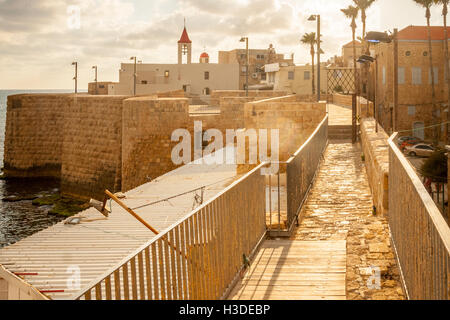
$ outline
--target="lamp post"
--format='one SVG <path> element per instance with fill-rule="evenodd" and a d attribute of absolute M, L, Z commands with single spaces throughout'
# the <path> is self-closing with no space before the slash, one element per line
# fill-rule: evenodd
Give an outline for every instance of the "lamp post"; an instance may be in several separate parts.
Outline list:
<path fill-rule="evenodd" d="M 317 68 L 318 72 L 317 77 L 317 86 L 318 90 L 317 97 L 318 102 L 320 101 L 321 95 L 321 86 L 320 88 L 321 82 L 321 71 L 320 73 L 321 67 L 320 57 L 321 53 L 321 37 L 320 30 L 321 28 L 320 15 L 311 15 L 308 19 L 308 21 L 317 21 Z"/>
<path fill-rule="evenodd" d="M 95 93 L 97 96 L 98 92 L 98 77 L 97 79 L 98 71 L 98 67 L 96 66 L 94 66 L 91 68 L 95 70 Z"/>
<path fill-rule="evenodd" d="M 73 79 L 75 82 L 75 94 L 77 94 L 77 87 L 78 71 L 78 62 L 72 62 L 72 65 L 76 66 L 75 67 L 75 75 Z"/>
<path fill-rule="evenodd" d="M 134 88 L 133 95 L 136 96 L 136 90 L 137 74 L 137 57 L 135 56 L 133 57 L 131 57 L 130 60 L 134 60 L 134 76 L 133 74 L 134 82 Z"/>
<path fill-rule="evenodd" d="M 246 44 L 246 95 L 248 98 L 248 91 L 249 83 L 248 85 L 249 77 L 249 52 L 248 37 L 242 37 L 240 40 L 240 42 L 245 42 Z"/>
<path fill-rule="evenodd" d="M 375 57 L 375 58 L 368 55 L 362 55 L 357 61 L 357 62 L 362 63 L 370 63 L 368 64 L 375 62 L 375 66 L 376 72 L 375 79 L 374 84 L 375 82 L 373 109 L 374 116 L 376 127 L 376 133 L 378 133 L 378 129 L 377 108 L 377 89 L 378 83 L 377 85 L 378 79 L 378 56 Z M 367 105 L 369 108 L 369 99 L 367 99 Z M 369 97 L 368 93 L 366 97 Z M 367 82 L 370 83 L 370 81 Z"/>

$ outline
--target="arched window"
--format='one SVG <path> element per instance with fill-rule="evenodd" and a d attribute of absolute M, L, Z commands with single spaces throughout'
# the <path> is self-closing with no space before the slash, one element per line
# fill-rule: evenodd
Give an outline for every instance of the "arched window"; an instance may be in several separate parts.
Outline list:
<path fill-rule="evenodd" d="M 210 89 L 209 88 L 205 88 L 203 91 L 204 95 L 205 95 L 209 96 L 210 94 Z"/>

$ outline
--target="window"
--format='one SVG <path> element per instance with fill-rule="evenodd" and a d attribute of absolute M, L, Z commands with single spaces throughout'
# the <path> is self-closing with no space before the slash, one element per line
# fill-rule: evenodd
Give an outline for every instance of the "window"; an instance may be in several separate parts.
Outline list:
<path fill-rule="evenodd" d="M 288 74 L 288 80 L 294 80 L 294 71 L 289 71 Z"/>
<path fill-rule="evenodd" d="M 243 73 L 246 73 L 246 66 L 243 66 L 241 69 L 242 74 Z"/>
<path fill-rule="evenodd" d="M 105 85 L 99 85 L 100 90 L 101 89 L 104 89 L 105 87 Z"/>
<path fill-rule="evenodd" d="M 399 67 L 398 70 L 398 84 L 405 84 L 405 68 L 403 67 Z"/>
<path fill-rule="evenodd" d="M 205 88 L 204 91 L 204 95 L 205 95 L 209 96 L 210 94 L 210 89 L 209 88 Z"/>
<path fill-rule="evenodd" d="M 385 86 L 386 83 L 386 68 L 387 67 L 383 66 L 382 71 L 382 81 Z"/>
<path fill-rule="evenodd" d="M 246 57 L 246 54 L 240 54 L 240 58 L 243 59 L 247 58 Z"/>
<path fill-rule="evenodd" d="M 434 69 L 434 83 L 437 84 L 439 83 L 439 68 L 437 67 L 432 68 Z M 431 76 L 431 68 L 429 68 L 429 75 L 428 77 L 430 86 L 432 84 L 431 81 L 432 77 Z"/>
<path fill-rule="evenodd" d="M 414 116 L 416 112 L 416 107 L 414 106 L 408 106 L 408 115 L 410 116 Z"/>
<path fill-rule="evenodd" d="M 261 73 L 261 80 L 266 80 L 267 79 L 266 74 L 267 73 Z"/>
<path fill-rule="evenodd" d="M 146 80 L 142 80 L 141 83 L 142 84 L 146 85 L 147 83 L 148 85 L 148 81 Z"/>
<path fill-rule="evenodd" d="M 411 56 L 411 51 L 406 51 L 405 55 L 407 56 Z"/>
<path fill-rule="evenodd" d="M 412 84 L 415 85 L 421 85 L 422 83 L 422 69 L 419 67 L 413 67 L 412 70 Z"/>
<path fill-rule="evenodd" d="M 166 78 L 169 77 L 170 73 L 168 70 L 166 70 L 164 75 L 165 75 Z"/>
<path fill-rule="evenodd" d="M 424 51 L 423 54 L 424 57 L 428 56 L 428 52 L 426 51 Z"/>
<path fill-rule="evenodd" d="M 310 80 L 311 78 L 311 72 L 309 71 L 305 71 L 304 74 L 304 80 Z"/>
<path fill-rule="evenodd" d="M 205 72 L 204 73 L 204 78 L 205 80 L 209 80 L 210 76 L 208 71 L 207 71 Z"/>

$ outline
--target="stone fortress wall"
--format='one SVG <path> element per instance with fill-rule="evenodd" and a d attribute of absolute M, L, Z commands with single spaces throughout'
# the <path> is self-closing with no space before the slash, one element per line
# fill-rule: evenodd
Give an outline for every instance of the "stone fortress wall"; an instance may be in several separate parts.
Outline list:
<path fill-rule="evenodd" d="M 191 134 L 193 144 L 194 121 L 202 121 L 203 131 L 213 128 L 218 129 L 225 135 L 227 129 L 240 129 L 253 124 L 258 128 L 285 128 L 285 122 L 277 119 L 291 119 L 296 125 L 292 127 L 292 137 L 285 136 L 283 139 L 295 141 L 307 129 L 323 118 L 311 103 L 300 103 L 295 101 L 307 98 L 294 96 L 281 98 L 282 104 L 251 104 L 262 96 L 279 97 L 284 96 L 285 92 L 249 92 L 249 97 L 245 97 L 245 91 L 225 92 L 213 92 L 214 97 L 219 101 L 220 113 L 208 114 L 189 114 L 189 101 L 181 90 L 141 97 L 119 96 L 103 96 L 60 94 L 32 94 L 9 96 L 8 101 L 5 152 L 5 176 L 10 178 L 49 177 L 61 179 L 61 193 L 75 197 L 102 199 L 105 188 L 113 192 L 130 190 L 177 168 L 171 159 L 172 148 L 180 142 L 171 142 L 172 132 L 177 129 L 187 129 Z M 258 116 L 253 120 L 254 115 L 246 110 L 250 107 L 259 111 Z M 267 122 L 270 117 L 274 119 L 272 125 Z M 312 115 L 319 117 L 314 121 Z"/>

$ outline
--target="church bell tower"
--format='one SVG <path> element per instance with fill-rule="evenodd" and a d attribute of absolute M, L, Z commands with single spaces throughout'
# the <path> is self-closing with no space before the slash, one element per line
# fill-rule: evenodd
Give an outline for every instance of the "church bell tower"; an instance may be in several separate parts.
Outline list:
<path fill-rule="evenodd" d="M 185 24 L 184 27 L 180 40 L 178 42 L 178 64 L 183 64 L 183 56 L 187 56 L 186 63 L 191 65 L 192 61 L 192 42 L 189 38 L 186 28 Z"/>

